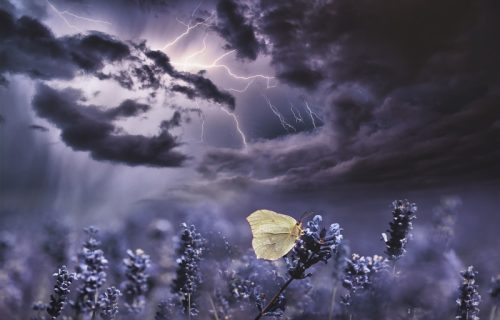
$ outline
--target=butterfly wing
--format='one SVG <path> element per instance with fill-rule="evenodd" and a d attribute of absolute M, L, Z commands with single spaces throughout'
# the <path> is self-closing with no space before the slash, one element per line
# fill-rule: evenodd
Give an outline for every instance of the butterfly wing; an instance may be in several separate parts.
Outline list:
<path fill-rule="evenodd" d="M 274 212 L 269 210 L 257 210 L 247 217 L 247 221 L 249 222 L 253 235 L 252 246 L 258 258 L 273 260 L 279 259 L 290 251 L 293 247 L 297 238 L 297 221 L 292 217 Z"/>

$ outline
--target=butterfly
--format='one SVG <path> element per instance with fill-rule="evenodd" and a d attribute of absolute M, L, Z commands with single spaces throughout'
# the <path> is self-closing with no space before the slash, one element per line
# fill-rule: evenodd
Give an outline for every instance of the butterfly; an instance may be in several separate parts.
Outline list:
<path fill-rule="evenodd" d="M 249 222 L 253 236 L 252 242 L 252 246 L 258 258 L 270 260 L 276 260 L 284 256 L 294 247 L 295 243 L 303 233 L 302 227 L 302 223 L 290 216 L 274 212 L 270 210 L 261 209 L 254 212 L 247 217 L 247 221 Z"/>

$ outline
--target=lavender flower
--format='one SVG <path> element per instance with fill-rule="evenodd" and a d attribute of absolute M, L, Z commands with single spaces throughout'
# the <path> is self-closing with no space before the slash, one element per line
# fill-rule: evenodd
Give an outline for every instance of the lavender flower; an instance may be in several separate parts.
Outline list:
<path fill-rule="evenodd" d="M 109 287 L 105 292 L 100 295 L 98 302 L 100 312 L 99 314 L 102 320 L 114 320 L 119 311 L 118 306 L 118 300 L 121 295 L 121 291 L 114 287 Z"/>
<path fill-rule="evenodd" d="M 264 304 L 263 300 L 264 292 L 268 292 L 276 290 L 275 285 L 284 281 L 282 277 L 278 277 L 278 273 L 275 266 L 270 261 L 257 260 L 253 251 L 244 255 L 239 259 L 234 259 L 225 269 L 221 270 L 224 281 L 227 285 L 227 294 L 226 298 L 228 303 L 233 307 L 233 312 L 241 312 L 238 314 L 245 314 L 254 308 L 255 304 L 259 309 L 259 303 Z M 234 314 L 235 318 L 238 315 Z"/>
<path fill-rule="evenodd" d="M 184 311 L 184 313 L 191 315 L 198 315 L 198 310 L 195 302 L 195 298 L 199 285 L 201 284 L 202 280 L 199 270 L 199 263 L 205 250 L 205 241 L 199 233 L 197 233 L 194 224 L 189 227 L 184 222 L 181 226 L 183 229 L 180 238 L 180 244 L 177 250 L 178 257 L 177 264 L 176 277 L 173 282 L 172 288 L 172 292 L 178 295 Z"/>
<path fill-rule="evenodd" d="M 316 215 L 312 220 L 307 223 L 307 227 L 304 232 L 290 252 L 284 257 L 288 270 L 289 278 L 281 287 L 279 291 L 270 301 L 265 307 L 263 307 L 262 294 L 256 294 L 259 313 L 255 319 L 257 320 L 264 316 L 279 316 L 284 310 L 286 301 L 283 293 L 293 280 L 299 279 L 303 279 L 312 275 L 310 272 L 306 273 L 309 268 L 321 261 L 325 263 L 331 258 L 342 238 L 341 229 L 338 224 L 331 224 L 328 230 L 320 227 L 322 220 L 321 215 Z"/>
<path fill-rule="evenodd" d="M 149 256 L 145 254 L 143 250 L 137 249 L 135 253 L 130 250 L 126 251 L 128 256 L 123 262 L 126 268 L 126 272 L 125 275 L 127 280 L 122 285 L 126 302 L 125 305 L 129 312 L 136 313 L 143 311 L 145 304 L 145 296 L 148 291 L 148 281 L 149 275 L 145 272 L 150 266 L 151 262 Z"/>
<path fill-rule="evenodd" d="M 475 283 L 478 272 L 474 270 L 473 266 L 469 266 L 466 270 L 462 271 L 461 273 L 463 280 L 462 284 L 459 289 L 459 297 L 456 301 L 458 305 L 456 316 L 455 319 L 466 320 L 479 320 L 479 304 L 481 300 L 481 297 L 477 291 L 478 287 Z"/>
<path fill-rule="evenodd" d="M 99 249 L 100 243 L 96 238 L 98 231 L 95 227 L 90 227 L 84 230 L 88 237 L 88 238 L 83 245 L 81 251 L 78 255 L 78 264 L 76 268 L 77 278 L 83 282 L 77 290 L 78 292 L 76 299 L 71 305 L 77 314 L 86 314 L 96 310 L 97 290 L 102 287 L 106 280 L 106 270 L 108 266 L 108 262 L 104 256 L 102 250 Z"/>
<path fill-rule="evenodd" d="M 234 300 L 239 301 L 249 299 L 252 295 L 256 286 L 256 284 L 254 281 L 240 277 L 237 273 L 233 272 L 230 276 L 228 283 L 231 295 Z"/>
<path fill-rule="evenodd" d="M 57 272 L 52 275 L 56 278 L 56 283 L 54 287 L 54 293 L 50 297 L 50 303 L 46 310 L 51 317 L 51 319 L 55 319 L 61 314 L 64 307 L 68 301 L 68 297 L 70 292 L 69 288 L 71 284 L 76 278 L 76 274 L 68 272 L 67 268 L 63 265 Z"/>
<path fill-rule="evenodd" d="M 389 238 L 386 233 L 382 233 L 383 240 L 386 244 L 386 248 L 385 252 L 390 260 L 396 261 L 404 255 L 406 251 L 406 245 L 408 241 L 409 233 L 412 228 L 412 220 L 416 218 L 415 212 L 417 211 L 416 205 L 406 200 L 397 200 L 392 203 L 394 209 L 392 213 L 393 215 L 393 219 L 387 232 L 389 233 Z"/>
<path fill-rule="evenodd" d="M 342 303 L 346 306 L 350 306 L 352 302 L 352 298 L 356 295 L 370 287 L 372 285 L 374 277 L 378 272 L 386 268 L 387 266 L 386 260 L 381 256 L 365 257 L 357 254 L 353 254 L 351 259 L 347 261 L 347 265 L 345 269 L 345 273 L 343 281 L 343 287 L 347 289 L 348 293 L 342 298 Z"/>
<path fill-rule="evenodd" d="M 289 254 L 284 258 L 288 268 L 288 272 L 292 279 L 302 279 L 311 275 L 311 273 L 306 273 L 306 270 L 315 264 L 321 261 L 325 263 L 329 260 L 339 244 L 342 238 L 341 229 L 338 224 L 332 224 L 328 230 L 325 228 L 319 228 L 323 218 L 319 215 L 316 215 L 311 222 L 309 221 L 303 235 L 299 239 L 294 247 Z"/>

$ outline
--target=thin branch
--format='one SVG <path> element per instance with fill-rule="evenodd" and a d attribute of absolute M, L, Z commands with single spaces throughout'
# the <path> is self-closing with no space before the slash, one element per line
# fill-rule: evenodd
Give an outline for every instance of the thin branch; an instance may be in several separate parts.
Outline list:
<path fill-rule="evenodd" d="M 294 279 L 294 278 L 291 277 L 281 288 L 278 292 L 268 304 L 257 316 L 254 320 L 258 320 L 267 313 L 272 306 L 276 303 L 276 301 L 284 290 L 287 288 Z"/>

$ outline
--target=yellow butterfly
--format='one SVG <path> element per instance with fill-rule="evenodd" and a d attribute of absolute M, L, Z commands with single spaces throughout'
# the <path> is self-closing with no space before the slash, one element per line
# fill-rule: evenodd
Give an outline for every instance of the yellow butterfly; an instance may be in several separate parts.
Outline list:
<path fill-rule="evenodd" d="M 290 216 L 263 209 L 254 212 L 247 217 L 253 235 L 252 246 L 258 258 L 270 260 L 276 260 L 287 254 L 293 247 L 298 239 L 303 233 L 302 224 Z"/>

